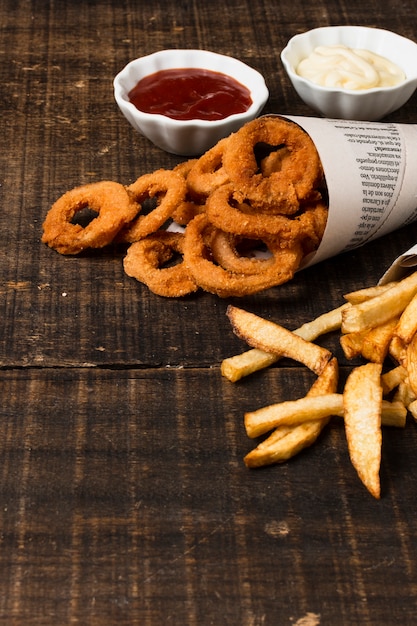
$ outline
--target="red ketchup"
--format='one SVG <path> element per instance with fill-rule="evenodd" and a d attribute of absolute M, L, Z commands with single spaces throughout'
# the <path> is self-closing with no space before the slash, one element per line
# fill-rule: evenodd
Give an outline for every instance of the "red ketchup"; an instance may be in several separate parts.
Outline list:
<path fill-rule="evenodd" d="M 247 88 L 231 77 L 222 73 L 198 68 L 179 68 L 159 71 L 140 80 L 134 88 L 128 94 L 129 100 L 142 112 L 164 115 L 177 120 L 219 120 L 234 114 L 245 112 L 252 104 L 250 92 Z"/>

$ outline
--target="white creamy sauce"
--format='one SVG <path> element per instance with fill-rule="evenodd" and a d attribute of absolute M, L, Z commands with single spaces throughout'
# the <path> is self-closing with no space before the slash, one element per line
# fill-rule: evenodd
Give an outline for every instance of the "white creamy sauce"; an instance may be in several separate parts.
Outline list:
<path fill-rule="evenodd" d="M 353 49 L 340 45 L 333 46 L 319 46 L 306 58 L 301 61 L 296 70 L 299 75 L 319 85 L 326 87 L 336 87 L 351 90 L 361 90 L 379 87 L 389 87 L 397 85 L 405 80 L 405 75 L 401 68 L 384 57 L 370 51 L 361 49 Z"/>

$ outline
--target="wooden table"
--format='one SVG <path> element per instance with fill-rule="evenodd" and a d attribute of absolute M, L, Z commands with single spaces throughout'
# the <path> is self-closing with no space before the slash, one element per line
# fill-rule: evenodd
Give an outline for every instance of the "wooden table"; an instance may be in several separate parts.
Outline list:
<path fill-rule="evenodd" d="M 243 428 L 244 411 L 305 392 L 313 379 L 306 369 L 292 362 L 265 370 L 234 385 L 220 376 L 221 360 L 246 348 L 233 334 L 224 311 L 230 302 L 292 328 L 341 303 L 343 292 L 374 284 L 394 259 L 417 241 L 417 224 L 301 272 L 288 284 L 242 300 L 223 300 L 205 293 L 176 300 L 161 299 L 123 273 L 123 251 L 113 248 L 77 257 L 63 257 L 40 243 L 42 222 L 51 204 L 66 190 L 88 182 L 109 179 L 128 184 L 144 173 L 177 164 L 181 159 L 160 151 L 133 131 L 114 104 L 112 77 L 132 58 L 167 47 L 197 47 L 237 56 L 263 73 L 271 92 L 265 112 L 313 115 L 296 96 L 285 75 L 278 55 L 290 36 L 316 26 L 342 24 L 380 26 L 417 40 L 414 1 L 288 2 L 269 0 L 115 2 L 16 0 L 0 4 L 1 151 L 0 156 L 1 387 L 0 456 L 0 625 L 111 625 L 242 626 L 415 624 L 417 607 L 416 514 L 417 432 L 411 417 L 405 429 L 384 430 L 381 501 L 374 500 L 364 489 L 349 461 L 342 421 L 335 420 L 316 444 L 286 464 L 250 471 L 242 459 L 253 446 Z M 321 340 L 338 357 L 343 377 L 351 370 L 334 332 Z M 417 96 L 388 120 L 415 123 Z"/>

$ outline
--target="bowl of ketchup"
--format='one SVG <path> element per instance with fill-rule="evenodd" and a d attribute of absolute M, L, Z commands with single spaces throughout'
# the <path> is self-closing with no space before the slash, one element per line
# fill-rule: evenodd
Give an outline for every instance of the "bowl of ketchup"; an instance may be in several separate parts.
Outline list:
<path fill-rule="evenodd" d="M 235 58 L 208 51 L 187 49 L 174 49 L 160 51 L 131 61 L 114 78 L 114 96 L 120 110 L 133 127 L 160 148 L 171 153 L 184 156 L 198 156 L 216 144 L 219 140 L 235 131 L 260 113 L 268 98 L 269 92 L 261 73 Z"/>

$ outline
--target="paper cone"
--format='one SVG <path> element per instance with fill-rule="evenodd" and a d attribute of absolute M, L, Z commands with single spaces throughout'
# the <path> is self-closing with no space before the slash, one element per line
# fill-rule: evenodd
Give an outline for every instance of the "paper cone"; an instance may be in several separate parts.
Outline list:
<path fill-rule="evenodd" d="M 380 279 L 379 284 L 385 284 L 389 282 L 399 280 L 411 272 L 416 270 L 417 262 L 417 245 L 415 245 L 397 258 Z"/>
<path fill-rule="evenodd" d="M 282 116 L 295 122 L 307 132 L 314 142 L 322 162 L 329 195 L 329 216 L 323 239 L 317 251 L 307 258 L 302 267 L 310 266 L 325 259 L 361 246 L 417 219 L 417 125 L 337 120 L 310 117 Z"/>

